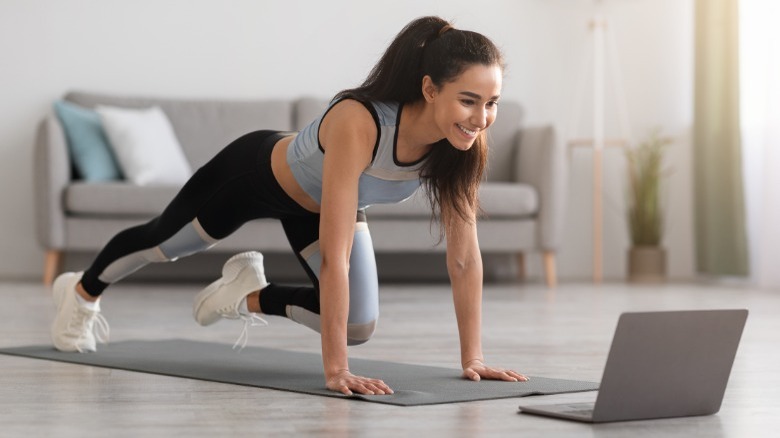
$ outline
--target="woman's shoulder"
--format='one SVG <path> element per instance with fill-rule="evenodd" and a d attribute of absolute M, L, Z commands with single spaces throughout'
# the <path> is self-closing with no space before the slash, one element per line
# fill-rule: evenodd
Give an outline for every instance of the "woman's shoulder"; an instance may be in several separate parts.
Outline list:
<path fill-rule="evenodd" d="M 375 129 L 375 117 L 370 108 L 361 102 L 350 98 L 341 100 L 332 104 L 325 116 L 323 122 L 332 125 L 348 124 L 352 127 L 363 127 Z"/>
<path fill-rule="evenodd" d="M 396 125 L 399 117 L 401 106 L 399 102 L 390 101 L 368 100 L 355 97 L 346 97 L 331 104 L 331 109 L 337 105 L 343 105 L 348 106 L 351 115 L 361 114 L 365 116 L 367 111 L 371 116 L 376 126 L 389 126 Z"/>
<path fill-rule="evenodd" d="M 353 97 L 346 97 L 333 102 L 330 106 L 329 112 L 338 111 L 347 114 L 355 115 L 367 112 L 371 112 L 372 103 L 369 101 L 360 100 Z"/>
<path fill-rule="evenodd" d="M 341 100 L 332 104 L 323 118 L 320 125 L 319 134 L 323 147 L 334 138 L 341 138 L 345 135 L 355 138 L 365 138 L 367 142 L 373 145 L 379 137 L 379 126 L 377 122 L 376 115 L 372 110 L 361 102 L 351 98 Z"/>

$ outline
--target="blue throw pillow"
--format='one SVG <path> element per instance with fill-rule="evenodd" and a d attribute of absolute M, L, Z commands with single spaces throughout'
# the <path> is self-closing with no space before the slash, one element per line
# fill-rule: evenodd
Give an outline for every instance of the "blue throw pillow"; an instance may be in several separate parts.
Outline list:
<path fill-rule="evenodd" d="M 64 128 L 67 140 L 70 155 L 81 178 L 87 181 L 104 181 L 122 179 L 122 174 L 102 125 L 100 117 L 96 112 L 69 102 L 59 100 L 54 103 L 54 108 Z"/>

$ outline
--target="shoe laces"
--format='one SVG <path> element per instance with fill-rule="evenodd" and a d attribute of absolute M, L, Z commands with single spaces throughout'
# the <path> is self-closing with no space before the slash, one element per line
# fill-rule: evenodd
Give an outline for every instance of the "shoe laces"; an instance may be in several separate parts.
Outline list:
<path fill-rule="evenodd" d="M 244 322 L 243 328 L 236 342 L 234 343 L 233 347 L 234 351 L 240 344 L 240 348 L 238 350 L 239 353 L 245 348 L 248 341 L 249 334 L 249 327 L 267 326 L 268 322 L 256 314 L 254 313 L 245 314 L 239 313 L 239 319 L 243 320 Z"/>
<path fill-rule="evenodd" d="M 81 348 L 82 342 L 86 340 L 87 335 L 91 333 L 97 342 L 104 343 L 108 342 L 110 329 L 107 321 L 98 311 L 89 309 L 82 306 L 77 306 L 72 316 L 70 327 L 71 329 L 75 328 L 79 335 L 77 339 L 76 347 L 79 352 L 83 352 Z"/>

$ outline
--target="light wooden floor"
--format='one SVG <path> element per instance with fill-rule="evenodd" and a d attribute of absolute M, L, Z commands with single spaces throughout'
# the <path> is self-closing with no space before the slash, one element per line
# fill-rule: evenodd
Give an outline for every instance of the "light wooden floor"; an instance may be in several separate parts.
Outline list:
<path fill-rule="evenodd" d="M 553 292 L 539 285 L 502 284 L 486 286 L 484 313 L 484 350 L 491 364 L 510 366 L 531 375 L 599 381 L 617 318 L 621 311 L 745 307 L 751 311 L 720 414 L 715 416 L 606 424 L 595 426 L 518 414 L 516 408 L 522 399 L 513 399 L 419 407 L 399 407 L 43 361 L 0 355 L 0 437 L 166 436 L 207 437 L 240 436 L 320 436 L 345 437 L 378 436 L 460 437 L 481 436 L 602 436 L 741 437 L 776 436 L 780 421 L 780 293 L 741 288 L 695 284 L 654 287 L 609 284 L 598 287 L 586 284 L 562 284 Z M 381 291 L 381 317 L 378 332 L 370 343 L 351 349 L 352 356 L 452 367 L 458 367 L 458 347 L 449 289 L 444 285 L 384 285 Z M 113 287 L 103 300 L 103 313 L 110 322 L 112 340 L 169 338 L 176 337 L 232 343 L 239 334 L 239 326 L 227 321 L 203 329 L 190 318 L 190 303 L 199 285 L 122 284 Z M 0 283 L 0 346 L 49 343 L 48 329 L 54 310 L 47 291 L 36 283 Z M 270 326 L 252 330 L 249 344 L 319 352 L 318 337 L 308 330 L 283 319 L 272 319 Z M 538 397 L 532 402 L 593 401 L 596 392 Z"/>

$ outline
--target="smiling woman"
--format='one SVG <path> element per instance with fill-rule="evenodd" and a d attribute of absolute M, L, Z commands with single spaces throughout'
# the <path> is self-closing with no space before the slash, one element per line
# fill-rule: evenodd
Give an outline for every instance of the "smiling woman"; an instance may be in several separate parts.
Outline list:
<path fill-rule="evenodd" d="M 209 248 L 253 218 L 279 218 L 294 252 L 312 281 L 312 286 L 296 287 L 267 283 L 261 253 L 247 252 L 231 257 L 223 268 L 223 275 L 197 295 L 193 307 L 194 318 L 203 326 L 225 319 L 243 320 L 246 326 L 260 320 L 259 313 L 286 317 L 321 333 L 324 372 L 327 388 L 344 393 L 387 394 L 393 390 L 381 380 L 353 375 L 349 370 L 347 347 L 370 340 L 378 318 L 378 283 L 372 243 L 364 211 L 373 204 L 402 202 L 423 186 L 429 197 L 434 215 L 442 221 L 447 241 L 447 260 L 461 344 L 463 378 L 514 381 L 527 379 L 514 371 L 490 367 L 483 362 L 481 336 L 482 261 L 475 228 L 478 210 L 477 191 L 487 160 L 486 131 L 495 120 L 502 85 L 503 63 L 501 53 L 489 39 L 479 33 L 454 29 L 450 23 L 438 17 L 423 17 L 408 24 L 397 36 L 361 86 L 340 92 L 323 113 L 298 133 L 262 130 L 250 132 L 228 145 L 191 177 L 161 215 L 149 222 L 120 232 L 106 244 L 86 272 L 62 274 L 54 283 L 54 297 L 58 308 L 51 332 L 55 347 L 64 351 L 93 351 L 107 336 L 107 324 L 99 313 L 99 296 L 111 284 L 151 262 L 167 262 Z M 96 327 L 105 329 L 105 336 L 95 334 Z"/>
<path fill-rule="evenodd" d="M 396 101 L 413 103 L 412 116 L 407 119 L 419 120 L 420 108 L 436 109 L 434 119 L 417 125 L 423 127 L 422 133 L 416 133 L 419 142 L 431 147 L 430 155 L 423 166 L 421 176 L 435 214 L 441 211 L 446 219 L 448 214 L 455 213 L 463 219 L 468 219 L 469 211 L 477 209 L 476 192 L 487 162 L 487 144 L 484 131 L 495 119 L 497 101 L 500 94 L 504 64 L 503 55 L 489 38 L 476 32 L 456 29 L 449 23 L 437 17 L 425 17 L 409 24 L 396 38 L 360 87 L 343 91 L 336 98 L 352 97 L 361 100 Z M 484 127 L 476 126 L 473 121 L 451 118 L 454 103 L 466 107 L 471 106 L 480 111 L 492 111 L 492 117 L 485 116 Z M 463 139 L 451 132 L 459 124 L 475 134 Z M 465 155 L 454 149 L 466 150 Z M 437 106 L 431 105 L 438 98 Z M 439 138 L 424 137 L 428 134 Z M 431 27 L 439 30 L 430 32 Z"/>
<path fill-rule="evenodd" d="M 496 117 L 498 100 L 502 82 L 502 73 L 500 67 L 496 65 L 487 66 L 481 65 L 476 65 L 468 68 L 455 80 L 438 88 L 427 76 L 423 81 L 424 95 L 427 101 L 431 101 L 436 97 L 447 101 L 451 104 L 442 108 L 439 122 L 442 133 L 452 146 L 463 151 L 468 150 L 476 139 L 478 135 L 493 123 Z"/>

